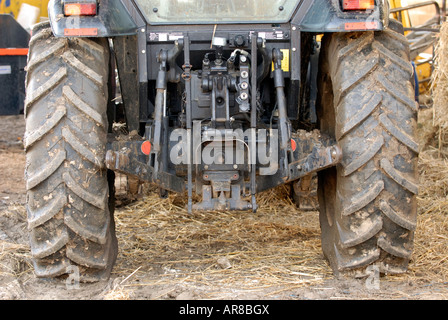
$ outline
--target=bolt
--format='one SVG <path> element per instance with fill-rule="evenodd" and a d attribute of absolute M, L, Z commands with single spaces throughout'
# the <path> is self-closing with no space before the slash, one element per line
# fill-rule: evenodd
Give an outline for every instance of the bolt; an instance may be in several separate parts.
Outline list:
<path fill-rule="evenodd" d="M 235 169 L 239 168 L 238 167 L 238 165 L 234 164 L 233 167 Z"/>
<path fill-rule="evenodd" d="M 332 148 L 331 152 L 331 156 L 332 160 L 336 160 L 338 155 L 338 153 L 336 149 L 334 148 Z"/>
<path fill-rule="evenodd" d="M 116 167 L 117 153 L 111 150 L 108 150 L 106 154 L 106 161 L 105 159 L 106 167 L 109 169 L 116 169 Z"/>

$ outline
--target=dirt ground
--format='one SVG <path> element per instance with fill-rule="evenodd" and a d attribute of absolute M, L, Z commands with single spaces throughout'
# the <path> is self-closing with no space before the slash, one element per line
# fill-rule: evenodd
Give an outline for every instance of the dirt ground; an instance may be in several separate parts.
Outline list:
<path fill-rule="evenodd" d="M 226 213 L 221 215 L 201 213 L 190 215 L 177 204 L 180 200 L 176 197 L 160 200 L 153 194 L 143 200 L 120 206 L 116 211 L 117 234 L 120 248 L 116 265 L 109 281 L 93 284 L 78 284 L 64 280 L 43 280 L 35 278 L 30 260 L 26 220 L 24 174 L 25 157 L 21 143 L 24 131 L 24 119 L 20 116 L 0 116 L 0 299 L 5 300 L 97 300 L 114 299 L 177 300 L 356 300 L 409 300 L 448 299 L 446 273 L 448 256 L 439 260 L 436 272 L 426 274 L 420 266 L 421 253 L 411 261 L 408 273 L 404 275 L 376 277 L 375 271 L 369 278 L 358 279 L 334 278 L 321 252 L 318 216 L 317 212 L 299 212 L 290 210 L 290 199 L 283 199 L 274 211 L 264 211 L 262 202 L 261 209 L 256 214 Z M 422 253 L 421 247 L 426 245 L 422 238 L 416 235 L 416 248 Z M 268 195 L 266 202 L 278 202 L 276 195 Z M 160 208 L 167 205 L 171 207 L 170 214 Z M 436 223 L 446 231 L 447 224 Z M 422 214 L 420 219 L 433 219 Z M 418 220 L 423 226 L 430 222 Z M 427 247 L 424 252 L 433 250 Z"/>

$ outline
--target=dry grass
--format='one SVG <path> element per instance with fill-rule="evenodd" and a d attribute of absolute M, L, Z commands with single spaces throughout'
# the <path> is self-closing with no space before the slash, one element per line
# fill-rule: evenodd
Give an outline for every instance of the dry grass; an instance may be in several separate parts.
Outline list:
<path fill-rule="evenodd" d="M 184 197 L 180 195 L 171 195 L 166 199 L 159 199 L 157 192 L 152 192 L 143 200 L 117 211 L 116 218 L 121 253 L 115 272 L 122 276 L 135 273 L 136 267 L 141 275 L 145 275 L 145 283 L 127 285 L 127 291 L 142 285 L 151 286 L 180 283 L 211 285 L 218 287 L 238 288 L 242 290 L 258 290 L 272 288 L 273 292 L 318 284 L 333 277 L 331 271 L 323 257 L 320 245 L 320 230 L 317 212 L 300 212 L 288 196 L 287 187 L 280 187 L 271 192 L 260 194 L 257 199 L 261 206 L 257 213 L 241 212 L 198 212 L 191 214 L 186 213 Z M 448 160 L 437 157 L 437 150 L 430 149 L 422 152 L 420 162 L 421 186 L 419 198 L 419 216 L 413 257 L 407 274 L 387 277 L 392 281 L 412 281 L 437 283 L 448 282 L 448 266 L 446 249 L 448 245 L 448 217 L 447 212 Z M 223 258 L 228 264 L 224 267 L 219 260 Z"/>
<path fill-rule="evenodd" d="M 30 274 L 31 260 L 30 248 L 25 242 L 26 237 L 23 237 L 26 231 L 22 227 L 20 222 L 25 221 L 26 217 L 25 207 L 17 205 L 11 205 L 5 210 L 0 212 L 0 227 L 2 227 L 1 221 L 7 220 L 15 222 L 15 226 L 7 230 L 9 234 L 13 233 L 17 233 L 17 238 L 21 241 L 14 241 L 0 228 L 0 273 L 0 277 L 19 277 L 25 274 Z"/>
<path fill-rule="evenodd" d="M 436 49 L 436 56 L 432 82 L 433 96 L 434 103 L 433 112 L 433 129 L 436 136 L 436 146 L 439 152 L 439 156 L 447 156 L 448 140 L 448 115 L 447 111 L 448 107 L 448 58 L 447 54 L 448 44 L 448 23 L 444 23 L 441 28 L 440 37 Z"/>
<path fill-rule="evenodd" d="M 414 276 L 423 280 L 437 282 L 448 282 L 448 254 L 446 250 L 448 246 L 448 140 L 448 57 L 447 53 L 448 45 L 448 24 L 444 23 L 441 29 L 440 38 L 436 50 L 437 54 L 432 84 L 434 105 L 431 110 L 421 110 L 419 114 L 419 141 L 421 151 L 419 157 L 420 189 L 418 199 L 419 210 L 418 227 L 416 234 L 413 259 L 408 276 Z"/>
<path fill-rule="evenodd" d="M 331 274 L 330 270 L 323 260 L 320 250 L 320 236 L 317 212 L 304 213 L 297 210 L 288 196 L 289 192 L 286 186 L 259 195 L 257 200 L 261 207 L 255 214 L 248 212 L 196 212 L 189 215 L 185 208 L 185 197 L 173 194 L 166 199 L 159 199 L 156 192 L 150 192 L 144 200 L 119 211 L 116 216 L 119 240 L 121 245 L 121 262 L 115 270 L 120 274 L 132 273 L 136 266 L 141 267 L 140 272 L 150 272 L 154 277 L 154 281 L 146 282 L 146 286 L 185 282 L 201 284 L 213 283 L 213 286 L 231 286 L 245 290 L 282 287 L 290 288 L 318 283 Z"/>

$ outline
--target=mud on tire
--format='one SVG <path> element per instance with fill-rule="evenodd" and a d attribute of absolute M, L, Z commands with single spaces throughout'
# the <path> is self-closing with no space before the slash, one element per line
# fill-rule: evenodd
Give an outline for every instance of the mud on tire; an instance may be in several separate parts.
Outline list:
<path fill-rule="evenodd" d="M 25 106 L 26 132 L 24 141 L 26 152 L 27 211 L 31 250 L 36 276 L 41 277 L 55 277 L 71 272 L 74 266 L 79 267 L 80 281 L 89 282 L 108 278 L 117 254 L 117 242 L 114 229 L 112 201 L 109 201 L 108 173 L 104 163 L 108 124 L 106 115 L 107 103 L 107 84 L 109 64 L 109 49 L 107 40 L 79 38 L 73 39 L 53 37 L 49 23 L 41 23 L 34 28 L 31 40 L 28 60 L 26 85 L 27 91 Z"/>
<path fill-rule="evenodd" d="M 383 32 L 343 33 L 330 35 L 325 38 L 322 45 L 322 69 L 319 85 L 321 99 L 319 115 L 321 131 L 334 137 L 343 151 L 343 161 L 336 167 L 319 173 L 319 184 L 318 191 L 323 251 L 335 273 L 364 273 L 366 266 L 376 264 L 382 273 L 400 273 L 406 271 L 413 250 L 414 232 L 416 228 L 417 213 L 416 196 L 418 192 L 417 166 L 418 148 L 416 141 L 416 117 L 418 106 L 414 100 L 413 69 L 409 61 L 409 52 L 407 40 L 400 32 L 396 22 L 391 22 L 391 27 Z"/>

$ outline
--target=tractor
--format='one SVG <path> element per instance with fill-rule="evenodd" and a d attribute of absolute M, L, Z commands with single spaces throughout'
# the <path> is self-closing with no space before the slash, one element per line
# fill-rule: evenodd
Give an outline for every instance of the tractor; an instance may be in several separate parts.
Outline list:
<path fill-rule="evenodd" d="M 46 278 L 66 276 L 78 268 L 81 282 L 94 282 L 108 278 L 116 260 L 118 248 L 114 222 L 115 174 L 124 174 L 134 181 L 148 183 L 158 188 L 162 196 L 174 192 L 185 195 L 187 211 L 238 210 L 250 214 L 258 209 L 256 194 L 288 183 L 293 193 L 305 188 L 316 175 L 322 249 L 335 275 L 364 276 L 371 265 L 377 266 L 381 273 L 405 273 L 411 257 L 416 226 L 418 185 L 417 166 L 416 118 L 419 105 L 415 99 L 415 81 L 408 43 L 401 23 L 390 18 L 389 2 L 381 0 L 51 0 L 48 7 L 49 21 L 33 26 L 27 65 L 25 110 L 26 130 L 25 134 L 27 207 L 31 251 L 36 276 Z M 125 127 L 126 136 L 113 129 L 116 124 Z"/>

